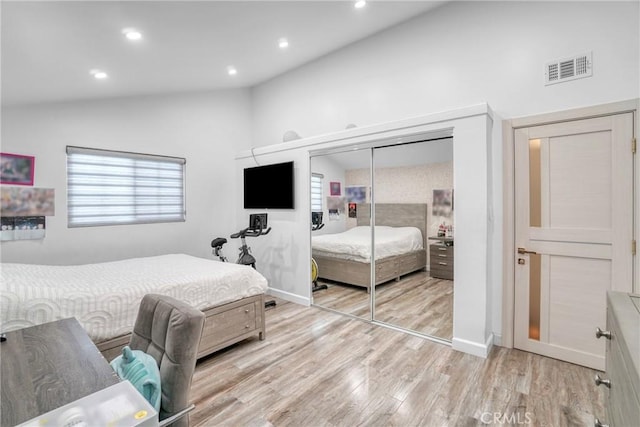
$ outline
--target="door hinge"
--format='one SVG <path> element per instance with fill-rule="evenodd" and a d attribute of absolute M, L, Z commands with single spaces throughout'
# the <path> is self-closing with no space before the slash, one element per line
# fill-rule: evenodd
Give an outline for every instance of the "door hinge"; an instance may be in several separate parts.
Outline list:
<path fill-rule="evenodd" d="M 633 240 L 632 241 L 631 247 L 632 255 L 634 255 L 635 257 L 636 253 L 636 240 L 635 239 Z"/>
<path fill-rule="evenodd" d="M 637 142 L 636 138 L 633 138 L 632 141 L 632 154 L 635 154 L 637 149 Z"/>

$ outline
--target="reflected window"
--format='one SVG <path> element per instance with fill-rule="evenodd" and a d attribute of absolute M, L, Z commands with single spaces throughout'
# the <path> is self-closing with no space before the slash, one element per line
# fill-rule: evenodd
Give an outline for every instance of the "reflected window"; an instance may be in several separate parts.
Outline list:
<path fill-rule="evenodd" d="M 321 174 L 312 173 L 311 178 L 311 212 L 323 212 L 323 206 L 322 202 L 323 198 L 323 180 L 324 176 Z"/>

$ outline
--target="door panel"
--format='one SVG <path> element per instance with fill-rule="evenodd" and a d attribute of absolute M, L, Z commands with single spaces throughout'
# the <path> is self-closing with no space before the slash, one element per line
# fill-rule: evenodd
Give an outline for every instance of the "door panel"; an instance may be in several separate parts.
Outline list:
<path fill-rule="evenodd" d="M 584 325 L 591 325 L 606 324 L 606 314 L 601 305 L 601 299 L 608 289 L 607 283 L 611 280 L 611 264 L 609 260 L 587 258 L 556 256 L 549 256 L 549 274 L 548 283 L 554 285 L 549 290 L 549 342 L 554 345 L 580 349 L 592 354 L 604 354 L 604 341 L 595 339 L 594 334 L 595 325 L 592 329 Z"/>
<path fill-rule="evenodd" d="M 312 254 L 311 264 L 316 266 L 317 276 L 315 282 L 311 281 L 313 304 L 322 307 L 371 321 L 371 295 L 368 291 L 371 275 L 370 256 L 364 259 L 361 253 L 334 253 L 317 248 L 318 241 L 331 235 L 337 235 L 351 229 L 357 225 L 357 220 L 349 215 L 347 207 L 346 188 L 349 183 L 349 176 L 357 176 L 357 184 L 370 187 L 370 172 L 371 150 L 367 148 L 342 150 L 310 156 L 310 172 L 320 178 L 321 185 L 316 190 L 320 200 L 316 197 L 316 211 L 320 211 L 321 205 L 323 227 L 311 230 Z M 358 216 L 368 216 L 361 206 L 358 210 Z M 339 183 L 337 191 L 331 189 L 331 183 Z M 359 261 L 353 261 L 354 257 Z"/>
<path fill-rule="evenodd" d="M 602 132 L 597 132 L 592 134 L 572 135 L 548 139 L 549 153 L 549 202 L 546 206 L 548 210 L 549 220 L 548 224 L 550 228 L 583 228 L 587 229 L 600 228 L 609 228 L 611 224 L 611 191 L 612 187 L 610 137 L 608 133 Z"/>
<path fill-rule="evenodd" d="M 515 134 L 516 247 L 526 250 L 516 256 L 515 322 L 514 343 L 519 348 L 599 369 L 604 369 L 604 345 L 594 337 L 595 326 L 605 324 L 606 290 L 632 291 L 632 265 L 631 242 L 633 236 L 633 159 L 630 148 L 633 118 L 632 113 L 612 116 L 518 129 Z"/>

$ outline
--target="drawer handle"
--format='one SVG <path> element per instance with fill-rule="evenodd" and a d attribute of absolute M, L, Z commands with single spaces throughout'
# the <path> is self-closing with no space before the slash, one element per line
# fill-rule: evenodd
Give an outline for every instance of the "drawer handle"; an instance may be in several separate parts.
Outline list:
<path fill-rule="evenodd" d="M 250 328 L 250 325 L 245 325 L 245 327 L 246 329 Z"/>
<path fill-rule="evenodd" d="M 448 256 L 445 254 L 438 254 L 439 258 L 440 257 L 446 258 Z"/>
<path fill-rule="evenodd" d="M 449 265 L 445 262 L 438 262 L 439 265 L 446 265 L 444 266 Z"/>
<path fill-rule="evenodd" d="M 604 424 L 597 418 L 596 418 L 594 423 L 594 427 L 609 427 L 609 425 L 608 424 Z"/>
<path fill-rule="evenodd" d="M 608 388 L 611 388 L 611 381 L 606 379 L 602 379 L 597 373 L 595 376 L 595 382 L 596 386 L 604 385 L 605 386 Z"/>
<path fill-rule="evenodd" d="M 439 247 L 438 250 L 441 251 L 446 251 L 447 249 L 446 247 L 442 248 L 444 247 Z"/>
<path fill-rule="evenodd" d="M 612 339 L 612 335 L 610 331 L 603 331 L 598 327 L 597 326 L 595 335 L 599 340 L 599 338 L 604 337 L 607 339 L 611 340 Z"/>
<path fill-rule="evenodd" d="M 244 311 L 245 313 L 249 313 L 249 309 L 245 309 Z"/>

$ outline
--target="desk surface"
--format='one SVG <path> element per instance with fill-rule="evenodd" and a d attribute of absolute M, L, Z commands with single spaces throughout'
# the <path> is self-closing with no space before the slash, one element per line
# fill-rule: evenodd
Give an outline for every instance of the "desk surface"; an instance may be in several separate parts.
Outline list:
<path fill-rule="evenodd" d="M 70 318 L 5 333 L 8 340 L 0 344 L 1 405 L 1 425 L 6 426 L 18 424 L 119 382 L 119 379 L 75 318 Z"/>

